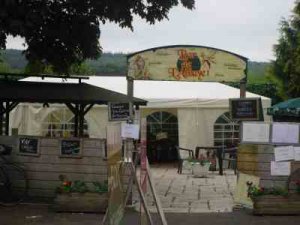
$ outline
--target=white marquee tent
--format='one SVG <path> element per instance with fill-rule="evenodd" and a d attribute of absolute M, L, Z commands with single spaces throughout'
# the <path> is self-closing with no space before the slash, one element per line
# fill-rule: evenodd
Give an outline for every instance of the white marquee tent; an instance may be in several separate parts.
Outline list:
<path fill-rule="evenodd" d="M 223 84 L 210 82 L 191 82 L 169 81 L 134 81 L 134 96 L 148 101 L 147 106 L 141 109 L 140 116 L 146 116 L 156 111 L 167 111 L 177 116 L 178 120 L 179 145 L 183 147 L 194 148 L 198 145 L 213 145 L 214 141 L 214 124 L 218 117 L 229 110 L 229 98 L 239 98 L 240 94 L 240 90 Z M 43 122 L 49 113 L 53 112 L 64 105 L 55 105 L 55 107 L 43 108 L 41 104 L 20 104 L 11 114 L 10 120 L 11 128 L 18 128 L 19 134 L 36 135 L 43 135 Z M 100 106 L 96 106 L 86 115 L 86 119 L 88 126 L 89 137 L 105 138 L 105 128 L 108 122 L 109 124 L 107 107 Z M 127 93 L 127 84 L 126 77 L 105 77 L 93 76 L 88 80 L 84 80 L 83 82 L 125 94 Z M 265 121 L 270 119 L 266 114 L 266 109 L 271 106 L 271 99 L 247 92 L 245 97 L 261 97 L 264 111 Z M 39 78 L 26 78 L 25 81 L 70 82 L 77 82 L 75 81 L 50 78 L 42 80 Z"/>

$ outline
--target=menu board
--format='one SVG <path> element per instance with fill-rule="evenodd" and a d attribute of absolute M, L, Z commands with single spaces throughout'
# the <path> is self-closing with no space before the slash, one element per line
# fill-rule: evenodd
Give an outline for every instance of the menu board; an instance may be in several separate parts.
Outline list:
<path fill-rule="evenodd" d="M 276 144 L 280 143 L 287 144 L 298 144 L 299 142 L 299 124 L 287 123 L 280 123 L 276 122 L 278 123 L 273 123 L 272 130 L 272 143 L 276 143 Z"/>
<path fill-rule="evenodd" d="M 26 155 L 38 155 L 39 153 L 39 140 L 38 138 L 30 137 L 19 137 L 18 147 L 19 151 L 19 154 Z"/>
<path fill-rule="evenodd" d="M 81 153 L 81 140 L 79 139 L 63 139 L 61 140 L 60 151 L 60 155 L 66 157 L 80 157 Z"/>
<path fill-rule="evenodd" d="M 256 121 L 260 120 L 260 98 L 236 98 L 234 99 L 229 99 L 230 113 L 232 119 L 235 120 L 252 120 Z"/>
<path fill-rule="evenodd" d="M 243 122 L 242 125 L 242 135 L 241 139 L 242 143 L 269 143 L 270 135 L 270 124 L 261 122 Z"/>
<path fill-rule="evenodd" d="M 109 103 L 109 120 L 112 121 L 122 121 L 122 120 L 126 121 L 129 117 L 130 116 L 129 111 L 129 103 Z"/>

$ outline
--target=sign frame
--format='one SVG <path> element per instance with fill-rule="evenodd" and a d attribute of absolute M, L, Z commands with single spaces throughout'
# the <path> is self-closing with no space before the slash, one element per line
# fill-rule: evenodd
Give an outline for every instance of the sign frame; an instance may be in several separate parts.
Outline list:
<path fill-rule="evenodd" d="M 248 58 L 226 50 L 206 46 L 194 45 L 167 45 L 143 50 L 127 55 L 127 61 L 128 67 L 127 78 L 135 80 L 145 80 L 168 81 L 213 82 L 240 82 L 247 79 Z M 176 57 L 174 54 L 176 51 Z"/>
<path fill-rule="evenodd" d="M 109 121 L 127 121 L 130 117 L 130 107 L 128 102 L 123 103 L 119 102 L 109 102 L 108 105 L 108 115 Z M 125 106 L 124 105 L 128 106 L 128 115 L 125 119 L 125 117 L 119 118 L 114 118 L 112 115 L 113 111 L 112 106 L 114 106 L 115 105 L 121 105 Z M 127 109 L 126 110 L 127 112 Z"/>
<path fill-rule="evenodd" d="M 230 98 L 229 101 L 229 110 L 230 116 L 232 120 L 243 121 L 260 121 L 261 119 L 262 108 L 261 107 L 261 98 Z M 256 117 L 242 117 L 234 116 L 235 113 L 233 113 L 234 109 L 234 102 L 246 102 L 249 101 L 255 101 L 256 108 L 255 113 L 256 113 Z"/>
<path fill-rule="evenodd" d="M 18 137 L 18 142 L 17 147 L 19 156 L 20 155 L 28 156 L 32 156 L 39 157 L 40 155 L 40 139 L 38 137 L 30 136 L 23 136 L 23 135 Z M 37 147 L 36 153 L 24 152 L 20 151 L 20 146 L 21 148 L 20 140 L 22 139 L 32 139 L 37 140 L 37 144 L 36 149 Z"/>
<path fill-rule="evenodd" d="M 59 143 L 59 157 L 62 158 L 82 158 L 83 145 L 83 141 L 79 138 L 60 138 Z M 73 141 L 73 142 L 75 141 L 80 142 L 79 147 L 79 153 L 75 155 L 73 154 L 63 154 L 62 151 L 62 142 L 64 141 Z"/>

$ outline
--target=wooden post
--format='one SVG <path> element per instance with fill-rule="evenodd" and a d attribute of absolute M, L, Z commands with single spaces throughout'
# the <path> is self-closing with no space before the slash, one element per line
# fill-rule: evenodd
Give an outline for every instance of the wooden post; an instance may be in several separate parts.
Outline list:
<path fill-rule="evenodd" d="M 74 125 L 74 136 L 77 137 L 78 137 L 78 120 L 79 118 L 78 119 L 79 114 L 78 116 L 79 112 L 79 106 L 77 103 L 75 106 L 75 110 Z"/>
<path fill-rule="evenodd" d="M 10 107 L 11 107 L 9 103 L 10 102 L 6 102 L 6 106 L 5 117 L 5 135 L 8 136 L 9 134 L 9 123 Z"/>
<path fill-rule="evenodd" d="M 247 83 L 245 79 L 244 79 L 240 81 L 240 98 L 245 98 L 246 96 L 246 83 Z"/>
<path fill-rule="evenodd" d="M 0 135 L 4 134 L 3 133 L 3 121 L 4 111 L 3 102 L 0 102 Z"/>
<path fill-rule="evenodd" d="M 133 111 L 134 110 L 133 107 L 133 96 L 134 86 L 134 82 L 132 78 L 128 77 L 127 78 L 127 93 L 129 101 L 129 123 L 133 123 L 134 118 Z"/>
<path fill-rule="evenodd" d="M 244 77 L 241 81 L 240 79 L 240 98 L 246 98 L 246 86 L 247 82 L 248 70 L 248 60 L 246 63 L 246 68 L 244 72 L 245 72 L 245 79 Z"/>
<path fill-rule="evenodd" d="M 79 137 L 83 137 L 84 131 L 84 110 L 85 106 L 84 104 L 80 104 L 79 107 Z"/>

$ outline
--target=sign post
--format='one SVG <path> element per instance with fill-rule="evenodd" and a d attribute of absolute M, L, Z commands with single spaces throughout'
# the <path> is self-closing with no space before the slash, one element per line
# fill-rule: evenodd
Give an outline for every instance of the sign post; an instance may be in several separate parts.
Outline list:
<path fill-rule="evenodd" d="M 123 186 L 121 178 L 122 177 L 121 158 L 122 150 L 121 127 L 121 123 L 110 125 L 107 126 L 107 144 L 108 166 L 108 175 L 109 197 L 108 208 L 107 212 L 108 217 L 109 225 L 120 225 L 122 222 L 124 213 L 123 200 L 124 202 L 123 191 Z"/>

